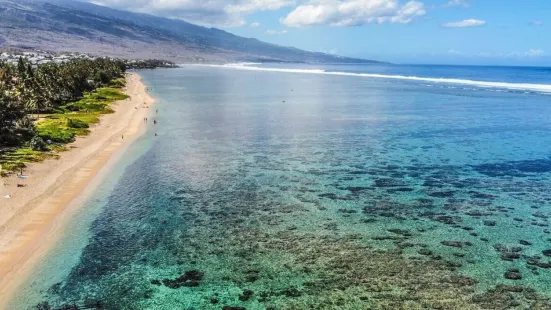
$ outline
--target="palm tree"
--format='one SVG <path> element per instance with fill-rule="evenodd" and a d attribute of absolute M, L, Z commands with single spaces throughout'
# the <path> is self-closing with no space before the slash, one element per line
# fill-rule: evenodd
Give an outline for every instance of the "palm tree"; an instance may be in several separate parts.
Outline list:
<path fill-rule="evenodd" d="M 0 61 L 0 143 L 17 140 L 14 128 L 30 113 L 36 113 L 39 119 L 41 113 L 45 112 L 81 98 L 85 92 L 90 92 L 97 88 L 109 85 L 114 79 L 123 77 L 126 67 L 124 62 L 105 58 L 93 60 L 74 60 L 60 64 L 52 63 L 39 65 L 35 67 L 27 60 L 21 57 L 16 65 L 11 65 Z"/>

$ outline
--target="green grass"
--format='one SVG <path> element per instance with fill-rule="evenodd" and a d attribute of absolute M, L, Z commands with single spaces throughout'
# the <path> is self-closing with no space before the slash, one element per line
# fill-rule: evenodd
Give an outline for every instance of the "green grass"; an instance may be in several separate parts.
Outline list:
<path fill-rule="evenodd" d="M 112 113 L 112 110 L 107 107 L 114 102 L 120 100 L 124 100 L 129 97 L 116 88 L 108 87 L 106 88 L 99 88 L 94 92 L 90 93 L 86 93 L 83 98 L 75 102 L 67 104 L 64 108 L 70 111 L 84 111 L 106 113 Z"/>
<path fill-rule="evenodd" d="M 37 124 L 37 129 L 38 135 L 46 141 L 50 140 L 56 143 L 68 143 L 73 142 L 76 136 L 83 136 L 89 134 L 89 125 L 98 123 L 100 114 L 113 113 L 113 110 L 109 108 L 109 105 L 116 101 L 130 98 L 119 90 L 114 88 L 98 88 L 95 92 L 85 94 L 83 98 L 76 102 L 68 104 L 65 108 L 71 111 L 78 111 L 73 113 L 57 114 L 50 115 Z"/>
<path fill-rule="evenodd" d="M 48 158 L 55 158 L 59 155 L 54 154 L 56 153 L 46 152 L 34 151 L 29 148 L 14 149 L 16 150 L 7 151 L 1 156 L 0 161 L 1 169 L 1 175 L 5 176 L 10 173 L 18 171 L 22 168 L 26 167 L 25 163 L 34 162 L 40 162 Z"/>
<path fill-rule="evenodd" d="M 112 81 L 110 87 L 117 88 L 122 88 L 126 86 L 126 80 L 124 78 L 120 78 Z"/>
<path fill-rule="evenodd" d="M 52 142 L 66 144 L 74 141 L 76 136 L 83 136 L 89 134 L 88 125 L 99 122 L 99 118 L 98 114 L 88 113 L 66 113 L 68 114 L 51 115 L 44 119 L 36 125 L 38 135 L 45 141 L 51 140 Z"/>
<path fill-rule="evenodd" d="M 123 94 L 120 90 L 113 88 L 98 88 L 95 93 L 90 94 L 91 97 L 100 100 L 114 101 L 128 99 L 126 98 L 130 97 L 125 94 Z"/>
<path fill-rule="evenodd" d="M 6 151 L 0 155 L 1 175 L 4 176 L 25 167 L 25 163 L 42 161 L 47 158 L 58 157 L 57 153 L 68 150 L 65 144 L 73 142 L 77 136 L 84 136 L 90 133 L 89 127 L 93 124 L 98 123 L 102 114 L 113 113 L 109 106 L 113 102 L 130 98 L 119 90 L 126 84 L 125 79 L 117 79 L 112 82 L 112 87 L 100 88 L 91 93 L 86 93 L 83 98 L 77 101 L 66 105 L 58 110 L 59 114 L 51 114 L 44 117 L 36 124 L 37 135 L 45 141 L 51 140 L 54 143 L 49 145 L 49 151 L 41 152 L 32 150 L 27 146 L 17 149 Z"/>

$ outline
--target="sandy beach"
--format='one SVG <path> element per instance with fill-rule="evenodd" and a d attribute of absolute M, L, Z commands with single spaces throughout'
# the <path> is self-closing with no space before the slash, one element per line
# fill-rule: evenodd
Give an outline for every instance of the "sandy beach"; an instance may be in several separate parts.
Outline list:
<path fill-rule="evenodd" d="M 31 164 L 23 171 L 28 179 L 20 180 L 15 175 L 2 179 L 0 190 L 0 309 L 5 309 L 11 297 L 48 250 L 56 241 L 63 232 L 64 223 L 78 207 L 79 201 L 89 191 L 93 190 L 102 176 L 132 142 L 144 132 L 147 126 L 143 121 L 154 109 L 145 108 L 155 101 L 147 93 L 147 88 L 136 73 L 128 73 L 125 92 L 131 99 L 113 103 L 112 108 L 117 112 L 102 116 L 100 123 L 94 126 L 89 136 L 79 138 L 69 145 L 70 151 L 61 153 L 59 159 L 50 159 L 41 163 Z M 18 183 L 26 185 L 18 188 Z M 12 198 L 3 198 L 8 194 Z"/>

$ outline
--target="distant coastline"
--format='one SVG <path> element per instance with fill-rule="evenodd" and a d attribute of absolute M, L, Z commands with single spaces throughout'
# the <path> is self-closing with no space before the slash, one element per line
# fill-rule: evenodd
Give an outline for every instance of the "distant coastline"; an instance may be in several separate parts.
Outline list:
<path fill-rule="evenodd" d="M 2 61 L 12 65 L 16 65 L 21 57 L 27 60 L 34 66 L 52 63 L 59 64 L 75 60 L 93 60 L 101 57 L 92 54 L 73 52 L 58 52 L 46 51 L 39 49 L 26 49 L 0 48 L 0 61 Z M 177 68 L 178 66 L 172 61 L 157 59 L 117 59 L 125 64 L 126 69 L 145 69 L 168 68 Z"/>
<path fill-rule="evenodd" d="M 200 26 L 177 19 L 173 19 L 119 10 L 80 1 L 64 1 L 44 0 L 45 4 L 40 6 L 40 1 L 30 2 L 24 7 L 19 5 L 20 0 L 1 0 L 0 5 L 0 42 L 0 47 L 24 49 L 28 50 L 37 49 L 59 52 L 80 52 L 125 59 L 129 58 L 150 59 L 165 59 L 178 63 L 225 63 L 235 61 L 243 61 L 325 63 L 363 63 L 368 62 L 379 63 L 373 60 L 345 57 L 328 53 L 309 51 L 287 46 L 272 44 L 253 38 L 241 37 L 220 29 Z M 60 21 L 59 16 L 65 16 Z"/>

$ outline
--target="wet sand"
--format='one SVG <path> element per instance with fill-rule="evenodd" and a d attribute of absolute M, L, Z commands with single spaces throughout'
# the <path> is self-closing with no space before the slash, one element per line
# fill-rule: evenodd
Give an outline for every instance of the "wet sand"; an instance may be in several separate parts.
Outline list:
<path fill-rule="evenodd" d="M 13 294 L 40 262 L 44 254 L 58 240 L 63 231 L 64 224 L 78 208 L 86 193 L 92 191 L 128 146 L 146 130 L 143 120 L 154 110 L 145 107 L 144 103 L 148 106 L 155 101 L 147 93 L 147 88 L 141 81 L 140 76 L 134 73 L 128 73 L 125 92 L 131 98 L 111 105 L 115 113 L 103 116 L 100 123 L 94 126 L 89 136 L 77 138 L 75 142 L 69 145 L 70 151 L 61 153 L 59 159 L 50 159 L 43 162 L 29 165 L 23 173 L 29 178 L 21 180 L 14 176 L 2 179 L 0 206 L 0 309 L 4 308 Z M 18 183 L 25 184 L 25 187 L 17 187 Z M 3 197 L 10 194 L 9 200 Z"/>

